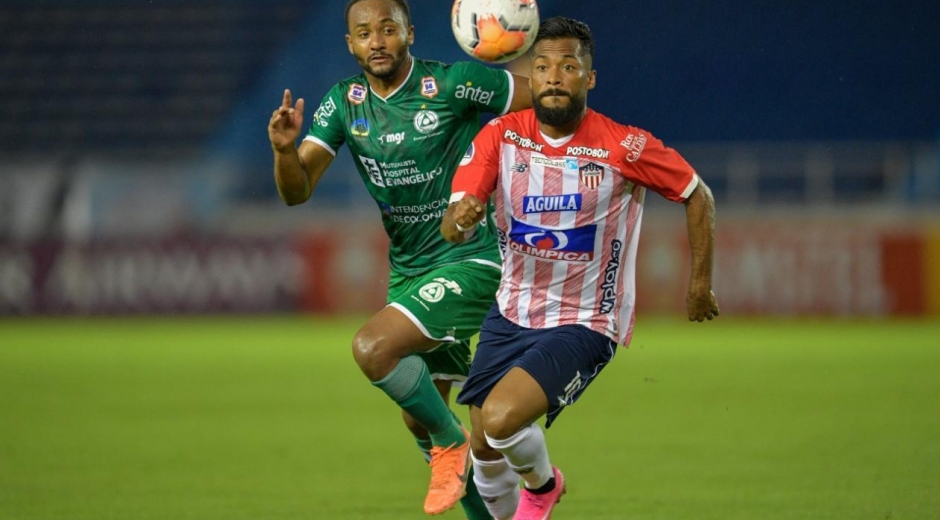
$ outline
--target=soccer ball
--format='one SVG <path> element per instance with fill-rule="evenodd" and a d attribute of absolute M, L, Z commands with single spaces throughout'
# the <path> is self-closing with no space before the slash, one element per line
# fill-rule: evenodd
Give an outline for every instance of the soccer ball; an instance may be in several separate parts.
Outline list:
<path fill-rule="evenodd" d="M 524 54 L 533 43 L 539 28 L 539 19 L 538 8 L 535 0 L 455 0 L 452 9 L 452 30 L 459 45 L 469 55 L 482 61 L 493 63 L 503 63 L 514 59 Z"/>

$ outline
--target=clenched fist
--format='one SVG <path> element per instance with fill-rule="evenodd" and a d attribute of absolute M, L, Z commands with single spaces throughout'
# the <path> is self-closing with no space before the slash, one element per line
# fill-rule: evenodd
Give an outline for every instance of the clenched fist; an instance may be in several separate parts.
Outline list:
<path fill-rule="evenodd" d="M 441 227 L 441 233 L 447 241 L 454 243 L 461 243 L 471 236 L 469 232 L 473 229 L 475 225 L 482 221 L 485 215 L 484 211 L 485 205 L 473 195 L 466 195 L 463 199 L 450 205 L 443 219 Z"/>

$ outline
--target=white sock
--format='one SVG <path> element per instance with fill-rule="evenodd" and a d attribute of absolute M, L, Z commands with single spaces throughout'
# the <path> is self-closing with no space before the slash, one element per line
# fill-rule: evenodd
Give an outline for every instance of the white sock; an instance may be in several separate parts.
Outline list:
<path fill-rule="evenodd" d="M 483 461 L 479 460 L 471 454 L 474 470 L 474 482 L 489 513 L 497 520 L 508 520 L 512 518 L 518 506 L 520 495 L 519 484 L 520 480 L 519 475 L 512 470 L 505 458 L 494 461 Z"/>
<path fill-rule="evenodd" d="M 544 434 L 539 426 L 534 423 L 528 427 L 522 429 L 506 439 L 494 439 L 486 435 L 487 442 L 490 446 L 504 454 L 512 470 L 519 474 L 525 482 L 525 486 L 529 489 L 538 489 L 548 482 L 553 476 L 553 471 L 548 455 Z"/>

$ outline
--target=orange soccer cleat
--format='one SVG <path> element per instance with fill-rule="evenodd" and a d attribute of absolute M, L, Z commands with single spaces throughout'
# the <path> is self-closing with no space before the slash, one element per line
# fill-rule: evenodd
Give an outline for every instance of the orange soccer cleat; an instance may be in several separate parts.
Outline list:
<path fill-rule="evenodd" d="M 465 495 L 470 466 L 470 449 L 469 434 L 466 429 L 462 428 L 466 440 L 461 444 L 453 444 L 447 447 L 432 447 L 431 452 L 431 479 L 423 510 L 430 515 L 442 514 L 455 506 L 460 499 Z"/>

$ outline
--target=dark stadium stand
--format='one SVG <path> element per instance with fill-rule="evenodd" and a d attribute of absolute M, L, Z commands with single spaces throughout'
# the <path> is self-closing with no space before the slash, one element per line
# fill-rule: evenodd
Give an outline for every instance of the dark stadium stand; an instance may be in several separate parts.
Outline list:
<path fill-rule="evenodd" d="M 895 200 L 934 203 L 940 196 L 940 141 L 939 44 L 929 21 L 940 15 L 940 3 L 920 1 L 896 7 L 888 18 L 876 4 L 861 5 L 847 13 L 839 2 L 754 3 L 745 5 L 724 0 L 712 6 L 677 10 L 672 2 L 646 4 L 635 12 L 617 8 L 614 0 L 597 0 L 586 10 L 560 0 L 539 0 L 543 16 L 574 15 L 590 23 L 597 39 L 598 87 L 590 93 L 590 106 L 612 117 L 646 129 L 680 149 L 703 172 L 721 204 L 821 204 Z M 33 160 L 53 163 L 59 176 L 71 177 L 75 164 L 102 158 L 156 163 L 157 156 L 221 158 L 236 166 L 228 169 L 239 181 L 238 199 L 278 202 L 270 174 L 270 153 L 264 128 L 285 87 L 307 100 L 308 115 L 334 82 L 361 71 L 345 49 L 341 19 L 346 0 L 3 0 L 0 4 L 0 177 Z M 415 56 L 448 61 L 467 59 L 450 35 L 448 0 L 411 0 L 416 32 Z M 318 203 L 346 208 L 359 202 L 374 211 L 345 150 L 317 189 Z M 129 176 L 134 167 L 115 168 Z"/>
<path fill-rule="evenodd" d="M 198 150 L 221 124 L 242 90 L 253 84 L 272 48 L 290 38 L 303 20 L 304 1 L 281 1 L 276 3 L 213 1 L 165 2 L 115 6 L 102 3 L 48 2 L 0 4 L 0 152 L 114 152 L 174 153 Z"/>

